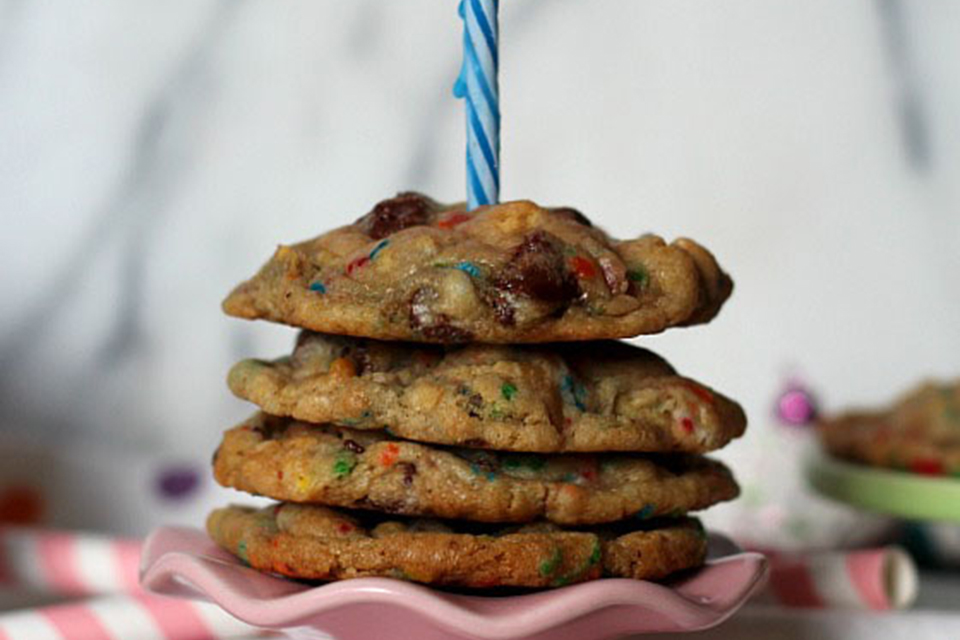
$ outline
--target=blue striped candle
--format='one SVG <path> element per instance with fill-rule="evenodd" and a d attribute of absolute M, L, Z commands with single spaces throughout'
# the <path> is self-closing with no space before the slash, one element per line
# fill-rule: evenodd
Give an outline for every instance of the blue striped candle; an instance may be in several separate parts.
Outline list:
<path fill-rule="evenodd" d="M 500 120 L 498 74 L 498 10 L 499 0 L 460 0 L 459 13 L 464 22 L 463 53 L 463 64 L 453 91 L 457 97 L 466 99 L 467 150 L 466 157 L 467 185 L 467 209 L 499 202 L 500 170 Z"/>

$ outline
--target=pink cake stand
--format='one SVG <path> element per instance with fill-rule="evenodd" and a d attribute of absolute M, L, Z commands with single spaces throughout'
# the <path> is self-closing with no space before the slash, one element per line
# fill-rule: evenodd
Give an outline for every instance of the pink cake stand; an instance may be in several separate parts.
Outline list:
<path fill-rule="evenodd" d="M 212 543 L 202 531 L 183 528 L 160 528 L 147 539 L 142 555 L 141 581 L 145 588 L 156 593 L 211 601 L 250 625 L 281 631 L 295 638 L 321 638 L 328 634 L 340 640 L 407 640 L 605 640 L 632 634 L 701 630 L 719 624 L 735 612 L 759 586 L 766 574 L 766 559 L 760 554 L 738 552 L 709 560 L 705 567 L 664 584 L 623 579 L 604 579 L 547 591 L 514 596 L 474 596 L 448 593 L 393 579 L 366 578 L 310 586 L 252 570 Z"/>

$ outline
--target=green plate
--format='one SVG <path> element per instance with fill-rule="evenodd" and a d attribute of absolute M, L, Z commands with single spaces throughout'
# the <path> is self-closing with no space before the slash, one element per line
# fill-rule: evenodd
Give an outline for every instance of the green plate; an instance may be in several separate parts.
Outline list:
<path fill-rule="evenodd" d="M 960 480 L 950 477 L 928 477 L 900 471 L 869 467 L 839 460 L 817 451 L 808 456 L 805 472 L 808 481 L 817 492 L 829 498 L 860 508 L 888 515 L 914 520 L 960 522 Z"/>

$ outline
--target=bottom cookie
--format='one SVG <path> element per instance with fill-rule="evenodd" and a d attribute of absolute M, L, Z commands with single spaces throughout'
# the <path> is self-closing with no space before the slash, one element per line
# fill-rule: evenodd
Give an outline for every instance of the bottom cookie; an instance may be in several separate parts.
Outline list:
<path fill-rule="evenodd" d="M 510 587 L 553 587 L 606 577 L 658 580 L 674 572 L 702 565 L 706 554 L 706 536 L 698 520 L 687 517 L 658 523 L 626 521 L 612 525 L 581 530 L 565 530 L 553 524 L 539 523 L 508 527 L 453 521 L 440 521 L 416 518 L 404 519 L 372 513 L 348 513 L 324 507 L 284 503 L 262 509 L 232 506 L 214 511 L 207 519 L 207 529 L 214 541 L 255 569 L 307 580 L 335 580 L 368 577 L 389 577 L 436 585 L 475 588 Z"/>

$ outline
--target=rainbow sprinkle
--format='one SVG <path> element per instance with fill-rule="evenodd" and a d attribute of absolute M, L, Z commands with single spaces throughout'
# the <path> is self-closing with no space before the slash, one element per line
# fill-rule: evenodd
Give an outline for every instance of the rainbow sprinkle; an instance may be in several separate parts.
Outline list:
<path fill-rule="evenodd" d="M 563 559 L 563 554 L 561 549 L 557 547 L 551 556 L 542 562 L 539 567 L 539 571 L 540 575 L 545 577 L 553 574 L 559 569 Z"/>
<path fill-rule="evenodd" d="M 472 263 L 467 261 L 463 261 L 453 266 L 453 268 L 460 270 L 466 273 L 472 277 L 477 278 L 481 277 L 481 272 L 479 268 Z"/>
<path fill-rule="evenodd" d="M 644 288 L 649 281 L 649 275 L 645 268 L 641 265 L 639 265 L 627 270 L 626 275 L 627 279 L 637 284 L 640 289 Z"/>
<path fill-rule="evenodd" d="M 602 550 L 599 540 L 595 540 L 590 555 L 582 565 L 567 575 L 561 576 L 555 579 L 552 583 L 553 586 L 563 586 L 581 578 L 590 572 L 593 567 L 599 563 L 602 557 Z"/>
<path fill-rule="evenodd" d="M 339 479 L 351 474 L 357 464 L 356 455 L 349 451 L 345 451 L 338 454 L 333 466 L 333 472 L 335 477 Z"/>
<path fill-rule="evenodd" d="M 517 387 L 513 384 L 508 382 L 504 382 L 501 387 L 501 394 L 506 401 L 511 401 L 517 392 Z"/>
<path fill-rule="evenodd" d="M 238 544 L 237 550 L 237 554 L 243 563 L 249 566 L 250 565 L 248 553 L 247 545 L 245 540 L 241 540 Z"/>
<path fill-rule="evenodd" d="M 565 375 L 562 381 L 561 388 L 562 395 L 567 402 L 575 405 L 578 410 L 585 411 L 586 407 L 585 403 L 587 392 L 584 386 L 578 382 L 570 375 Z"/>
<path fill-rule="evenodd" d="M 375 247 L 369 254 L 369 258 L 371 261 L 375 259 L 378 254 L 389 244 L 389 240 L 385 239 L 378 243 Z"/>
<path fill-rule="evenodd" d="M 327 293 L 327 289 L 325 285 L 321 282 L 317 281 L 310 284 L 309 287 L 310 290 L 318 293 L 323 294 Z"/>
<path fill-rule="evenodd" d="M 399 446 L 393 443 L 388 443 L 379 454 L 379 464 L 384 467 L 389 467 L 396 463 L 399 457 L 400 451 Z"/>
<path fill-rule="evenodd" d="M 649 518 L 653 516 L 656 510 L 655 505 L 651 503 L 647 503 L 637 512 L 635 517 L 639 519 L 644 520 Z"/>
<path fill-rule="evenodd" d="M 503 468 L 509 470 L 528 469 L 535 472 L 540 471 L 545 467 L 546 461 L 543 457 L 533 454 L 517 454 L 505 457 L 502 464 Z"/>

